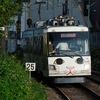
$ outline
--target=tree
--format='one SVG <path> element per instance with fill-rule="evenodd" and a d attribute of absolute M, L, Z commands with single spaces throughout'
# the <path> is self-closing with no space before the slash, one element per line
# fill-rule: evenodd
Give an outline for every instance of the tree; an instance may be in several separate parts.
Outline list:
<path fill-rule="evenodd" d="M 20 10 L 22 6 L 21 1 L 22 0 L 15 0 L 15 2 L 12 2 L 12 0 L 0 0 L 0 26 L 8 25 L 11 21 L 10 20 L 11 17 L 17 14 L 18 10 Z"/>
<path fill-rule="evenodd" d="M 8 26 L 12 21 L 11 22 L 11 17 L 17 15 L 18 14 L 18 10 L 19 12 L 22 7 L 22 0 L 0 0 L 0 27 L 5 27 L 5 31 L 4 36 L 7 36 L 8 34 Z M 3 32 L 0 31 L 0 35 L 3 35 Z"/>

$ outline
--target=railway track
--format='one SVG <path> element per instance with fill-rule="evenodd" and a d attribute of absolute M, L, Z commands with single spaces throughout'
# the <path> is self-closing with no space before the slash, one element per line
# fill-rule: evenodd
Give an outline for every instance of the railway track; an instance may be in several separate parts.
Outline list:
<path fill-rule="evenodd" d="M 83 84 L 68 84 L 66 85 L 64 84 L 64 85 L 57 85 L 55 86 L 53 85 L 53 86 L 49 86 L 51 87 L 54 88 L 54 91 L 57 91 L 56 93 L 58 94 L 55 96 L 55 95 L 52 95 L 52 91 L 51 94 L 50 94 L 53 99 L 53 100 L 99 100 L 100 99 L 100 86 L 99 87 L 100 83 L 98 81 L 96 81 L 98 79 L 99 76 L 99 74 L 96 75 L 95 73 L 94 74 L 92 73 L 92 75 L 96 75 L 95 77 L 97 78 L 88 78 L 86 83 L 83 83 Z M 60 99 L 56 99 L 60 97 Z M 50 100 L 50 99 L 47 99 Z M 98 77 L 97 76 L 98 75 Z M 95 81 L 94 80 L 95 79 Z M 58 92 L 60 92 L 58 93 Z M 57 96 L 57 95 L 59 95 Z M 56 98 L 56 97 L 58 97 Z"/>
<path fill-rule="evenodd" d="M 99 100 L 100 98 L 100 94 L 95 91 L 92 89 L 84 85 L 80 84 L 81 89 L 82 88 L 91 95 L 96 99 L 94 100 Z"/>
<path fill-rule="evenodd" d="M 83 84 L 80 84 L 83 86 L 88 89 L 89 92 L 90 90 L 91 94 L 93 91 L 93 95 L 97 98 L 98 98 L 98 100 L 100 99 L 100 73 L 93 71 L 91 76 L 87 77 L 87 83 Z"/>
<path fill-rule="evenodd" d="M 92 71 L 92 72 L 91 76 L 88 76 L 87 79 L 89 79 L 93 80 L 98 83 L 100 84 L 100 72 Z"/>
<path fill-rule="evenodd" d="M 59 87 L 59 86 L 55 88 L 58 88 L 59 92 L 60 91 L 64 96 L 65 94 L 66 100 L 99 100 L 100 98 L 100 73 L 95 72 L 93 71 L 91 76 L 89 77 L 88 78 L 86 83 L 80 84 L 73 84 L 62 86 Z"/>
<path fill-rule="evenodd" d="M 100 99 L 100 95 L 95 92 L 92 90 L 81 84 L 72 84 L 70 85 L 66 85 L 62 86 L 64 85 L 59 86 L 55 86 L 56 90 L 57 90 L 61 93 L 60 94 L 64 99 L 61 100 L 99 100 Z"/>
<path fill-rule="evenodd" d="M 58 90 L 60 94 L 63 99 L 64 100 L 70 100 L 69 96 L 58 86 L 55 86 L 55 89 Z"/>

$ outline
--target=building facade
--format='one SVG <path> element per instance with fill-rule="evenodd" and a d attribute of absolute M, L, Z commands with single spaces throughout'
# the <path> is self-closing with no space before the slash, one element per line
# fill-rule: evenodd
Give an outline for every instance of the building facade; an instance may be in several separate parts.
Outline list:
<path fill-rule="evenodd" d="M 45 20 L 51 18 L 56 17 L 61 14 L 63 13 L 63 6 L 64 2 L 66 5 L 66 9 L 65 7 L 66 14 L 68 14 L 70 16 L 76 17 L 75 18 L 77 24 L 82 24 L 88 26 L 89 22 L 89 18 L 90 19 L 90 23 L 89 27 L 92 27 L 99 28 L 100 24 L 100 19 L 99 8 L 100 0 L 24 0 L 24 3 L 25 7 L 23 8 L 22 21 L 24 24 L 25 29 L 29 28 L 27 27 L 27 23 L 26 23 L 28 18 L 31 18 L 33 23 L 40 20 Z M 41 2 L 40 11 L 39 8 L 39 3 L 35 3 L 37 2 Z M 89 6 L 90 4 L 90 8 L 89 10 Z M 44 2 L 46 3 L 43 3 Z M 26 22 L 23 22 L 24 21 Z"/>
<path fill-rule="evenodd" d="M 92 6 L 90 7 L 90 19 L 91 19 L 91 22 L 94 28 L 100 28 L 100 0 L 91 0 L 91 4 Z M 92 4 L 93 4 L 93 5 Z"/>

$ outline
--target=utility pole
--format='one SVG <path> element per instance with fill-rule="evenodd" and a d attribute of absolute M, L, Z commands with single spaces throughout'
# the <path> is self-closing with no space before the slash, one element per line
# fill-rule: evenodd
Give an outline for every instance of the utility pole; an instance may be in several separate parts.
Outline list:
<path fill-rule="evenodd" d="M 63 9 L 62 7 L 62 14 L 63 16 L 67 15 L 67 8 L 68 0 L 64 0 L 66 1 L 62 4 Z"/>
<path fill-rule="evenodd" d="M 21 32 L 21 15 L 18 15 L 18 19 L 16 23 L 16 27 L 17 37 L 17 49 L 21 48 L 20 47 L 20 46 L 19 42 L 21 37 L 20 38 Z"/>
<path fill-rule="evenodd" d="M 88 9 L 88 30 L 90 27 L 90 0 L 89 0 Z"/>
<path fill-rule="evenodd" d="M 66 16 L 68 12 L 67 13 L 68 9 L 68 0 L 65 0 L 65 8 Z"/>

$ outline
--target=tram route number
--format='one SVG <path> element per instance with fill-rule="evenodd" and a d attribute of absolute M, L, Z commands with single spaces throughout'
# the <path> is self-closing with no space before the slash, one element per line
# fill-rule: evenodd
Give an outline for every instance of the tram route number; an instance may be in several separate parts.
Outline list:
<path fill-rule="evenodd" d="M 35 63 L 25 63 L 26 69 L 28 69 L 30 71 L 35 71 L 36 68 Z"/>

